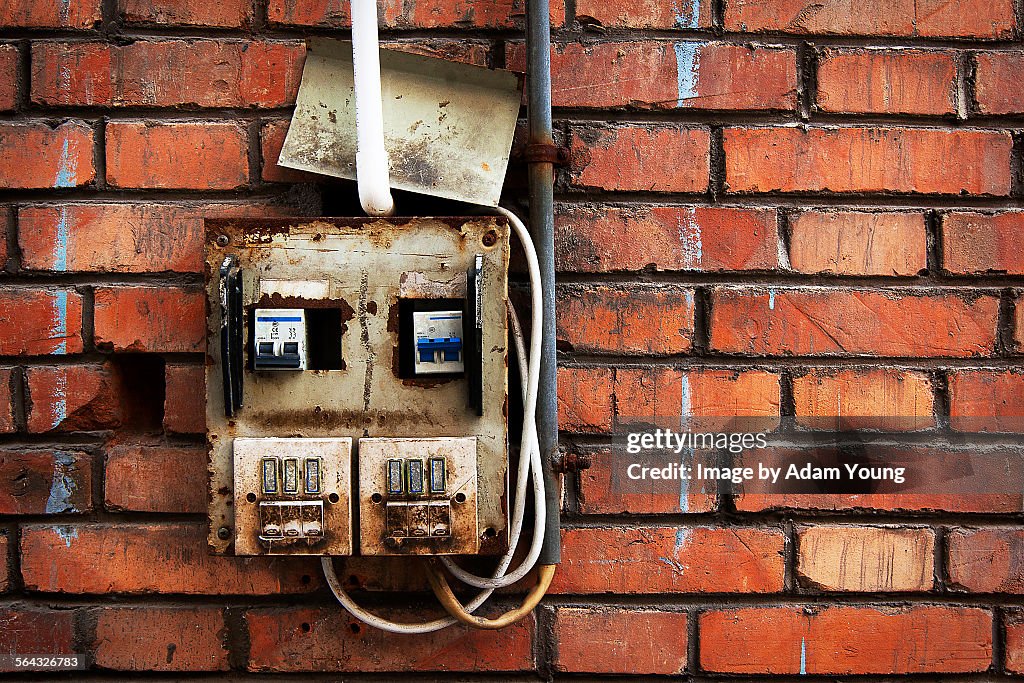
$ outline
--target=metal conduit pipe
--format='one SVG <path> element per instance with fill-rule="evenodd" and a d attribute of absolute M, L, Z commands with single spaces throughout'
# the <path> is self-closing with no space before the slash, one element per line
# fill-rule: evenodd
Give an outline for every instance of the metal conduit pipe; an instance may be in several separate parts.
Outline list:
<path fill-rule="evenodd" d="M 557 369 L 555 315 L 555 288 L 553 206 L 554 169 L 552 161 L 531 158 L 529 165 L 529 226 L 539 257 L 543 298 L 543 343 L 540 371 L 539 392 L 536 417 L 546 496 L 547 519 L 544 542 L 537 564 L 548 565 L 559 563 L 561 554 L 560 535 L 560 487 L 554 464 L 559 455 L 557 397 Z M 527 0 L 528 98 L 528 128 L 529 144 L 551 149 L 553 145 L 551 103 L 550 32 L 549 0 Z"/>

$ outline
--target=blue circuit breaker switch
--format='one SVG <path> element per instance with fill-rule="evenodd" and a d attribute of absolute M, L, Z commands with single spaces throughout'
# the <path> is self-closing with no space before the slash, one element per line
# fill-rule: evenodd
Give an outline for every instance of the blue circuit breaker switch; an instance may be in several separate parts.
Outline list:
<path fill-rule="evenodd" d="M 414 371 L 417 375 L 426 374 L 438 374 L 461 373 L 465 372 L 463 324 L 463 312 L 459 310 L 413 312 L 415 355 Z"/>

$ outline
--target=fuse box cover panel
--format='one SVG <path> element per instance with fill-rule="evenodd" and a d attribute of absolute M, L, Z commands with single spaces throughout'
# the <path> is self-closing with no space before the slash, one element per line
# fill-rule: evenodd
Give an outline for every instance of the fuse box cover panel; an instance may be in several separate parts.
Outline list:
<path fill-rule="evenodd" d="M 498 554 L 507 549 L 508 452 L 507 447 L 507 282 L 509 228 L 503 217 L 398 218 L 220 219 L 206 221 L 207 360 L 206 365 L 207 428 L 210 480 L 210 545 L 213 553 L 236 554 L 236 508 L 241 504 L 234 488 L 232 441 L 245 437 L 353 438 L 353 481 L 360 475 L 359 440 L 366 437 L 475 437 L 478 475 L 477 510 L 480 554 Z M 399 299 L 459 299 L 467 296 L 467 274 L 478 254 L 483 256 L 482 339 L 483 416 L 468 408 L 466 376 L 399 377 Z M 251 369 L 252 313 L 256 308 L 332 308 L 340 310 L 342 369 L 289 372 L 262 372 Z M 217 273 L 229 253 L 238 259 L 243 283 L 243 335 L 245 342 L 243 405 L 232 418 L 225 417 L 219 340 L 221 320 Z"/>

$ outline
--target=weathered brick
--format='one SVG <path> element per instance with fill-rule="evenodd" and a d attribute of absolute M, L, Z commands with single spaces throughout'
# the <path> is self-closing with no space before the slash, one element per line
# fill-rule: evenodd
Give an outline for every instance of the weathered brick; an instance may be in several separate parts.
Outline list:
<path fill-rule="evenodd" d="M 1012 610 L 1007 613 L 1005 631 L 1005 665 L 1008 672 L 1017 674 L 1024 673 L 1024 614 L 1019 610 Z"/>
<path fill-rule="evenodd" d="M 579 509 L 582 514 L 664 514 L 713 512 L 716 507 L 716 487 L 714 481 L 689 482 L 681 481 L 677 484 L 647 479 L 626 481 L 626 469 L 634 460 L 625 461 L 621 451 L 617 453 L 610 450 L 601 450 L 590 454 L 592 465 L 579 473 Z M 694 455 L 705 466 L 715 466 L 714 456 L 702 452 Z"/>
<path fill-rule="evenodd" d="M 1008 211 L 991 214 L 969 212 L 953 212 L 945 215 L 942 220 L 943 269 L 954 274 L 971 274 L 1004 273 L 1014 275 L 1024 274 L 1024 251 L 1020 247 L 1020 236 L 1024 230 L 1024 212 Z"/>
<path fill-rule="evenodd" d="M 319 175 L 286 168 L 278 165 L 278 161 L 289 126 L 289 120 L 269 121 L 262 126 L 260 137 L 261 141 L 262 167 L 262 179 L 268 182 L 317 182 Z"/>
<path fill-rule="evenodd" d="M 923 429 L 934 426 L 934 387 L 927 373 L 890 369 L 815 370 L 793 378 L 793 391 L 797 424 L 813 427 L 839 425 L 844 429 L 862 429 L 866 428 L 899 431 Z"/>
<path fill-rule="evenodd" d="M 191 365 L 167 364 L 166 369 L 166 377 L 164 419 L 164 430 L 175 433 L 206 433 L 206 408 L 204 402 L 195 400 L 196 396 L 205 396 L 205 374 L 203 366 Z"/>
<path fill-rule="evenodd" d="M 296 42 L 247 42 L 197 39 L 138 41 L 122 46 L 98 42 L 35 42 L 32 53 L 32 101 L 42 105 L 98 106 L 115 107 L 133 106 L 262 107 L 281 107 L 294 103 L 304 58 L 304 45 Z"/>
<path fill-rule="evenodd" d="M 243 187 L 248 181 L 249 173 L 247 133 L 241 125 L 231 122 L 180 122 L 172 123 L 115 121 L 107 124 L 106 131 L 107 180 L 113 186 L 123 188 L 225 190 Z"/>
<path fill-rule="evenodd" d="M 626 207 L 559 205 L 556 214 L 555 266 L 562 271 L 593 272 L 635 271 L 648 269 L 700 271 L 773 270 L 779 267 L 779 246 L 775 212 L 771 210 L 712 207 L 682 207 L 676 206 Z"/>
<path fill-rule="evenodd" d="M 30 367 L 26 373 L 27 428 L 29 432 L 36 433 L 52 431 L 85 431 L 115 428 L 121 424 L 121 412 L 114 379 L 106 366 L 76 365 L 51 367 Z"/>
<path fill-rule="evenodd" d="M 1024 429 L 1024 374 L 1007 370 L 957 370 L 950 372 L 948 380 L 949 386 L 951 423 L 954 429 L 967 432 L 1002 432 L 1021 433 Z"/>
<path fill-rule="evenodd" d="M 560 429 L 571 432 L 609 432 L 611 428 L 612 410 L 612 386 L 613 374 L 610 368 L 573 368 L 558 368 L 558 408 Z"/>
<path fill-rule="evenodd" d="M 654 29 L 709 29 L 712 25 L 713 8 L 711 0 L 692 0 L 682 3 L 661 3 L 648 0 L 629 0 L 618 2 L 608 2 L 604 0 L 576 0 L 576 18 L 585 24 L 596 24 L 609 28 Z"/>
<path fill-rule="evenodd" d="M 86 29 L 94 27 L 101 22 L 101 0 L 67 0 L 60 2 L 41 3 L 33 0 L 7 0 L 0 8 L 0 28 L 51 28 Z"/>
<path fill-rule="evenodd" d="M 793 217 L 790 222 L 791 234 L 789 252 L 790 264 L 794 270 L 806 273 L 824 273 L 844 275 L 873 275 L 914 276 L 927 267 L 927 243 L 924 214 L 918 213 L 896 212 L 822 211 L 803 211 Z"/>
<path fill-rule="evenodd" d="M 398 636 L 367 627 L 336 607 L 326 608 L 274 608 L 249 610 L 245 616 L 250 642 L 249 670 L 262 672 L 314 671 L 347 672 L 403 672 L 407 671 L 496 672 L 526 671 L 534 669 L 533 643 L 536 629 L 533 617 L 529 617 L 501 630 L 488 632 L 472 629 L 461 625 L 422 635 Z M 398 621 L 422 621 L 428 616 L 412 610 L 394 610 L 383 615 Z"/>
<path fill-rule="evenodd" d="M 581 352 L 606 352 L 632 354 L 671 354 L 688 352 L 692 346 L 694 303 L 693 289 L 670 286 L 603 286 L 589 287 L 564 285 L 557 292 L 558 340 Z"/>
<path fill-rule="evenodd" d="M 92 509 L 91 456 L 83 452 L 66 451 L 0 450 L 0 514 L 26 515 L 88 512 Z"/>
<path fill-rule="evenodd" d="M 899 50 L 827 49 L 820 54 L 817 72 L 817 107 L 826 112 L 938 115 L 955 114 L 957 105 L 956 68 L 953 53 L 913 50 Z"/>
<path fill-rule="evenodd" d="M 11 189 L 56 188 L 77 187 L 91 183 L 95 178 L 93 155 L 94 134 L 92 128 L 82 122 L 67 122 L 56 127 L 43 123 L 2 122 L 0 126 L 0 186 Z"/>
<path fill-rule="evenodd" d="M 96 613 L 95 640 L 93 644 L 96 666 L 123 671 L 225 671 L 229 669 L 228 654 L 224 634 L 226 629 L 223 609 L 207 607 L 191 608 L 165 607 L 103 607 Z"/>
<path fill-rule="evenodd" d="M 9 556 L 11 543 L 9 541 L 9 534 L 8 530 L 4 529 L 0 531 L 0 593 L 6 592 L 11 586 L 11 578 L 9 574 Z"/>
<path fill-rule="evenodd" d="M 885 192 L 931 194 L 1008 195 L 1011 187 L 1011 137 L 1003 131 L 956 130 L 879 127 L 765 127 L 761 128 L 725 128 L 726 188 L 733 193 L 774 192 Z M 958 159 L 961 163 L 949 164 L 948 159 Z"/>
<path fill-rule="evenodd" d="M 204 447 L 179 447 L 156 445 L 116 445 L 107 453 L 104 471 L 105 481 L 105 506 L 110 509 L 149 512 L 188 513 L 205 513 L 207 509 L 207 455 Z"/>
<path fill-rule="evenodd" d="M 97 287 L 95 291 L 95 340 L 98 347 L 115 351 L 152 352 L 199 352 L 205 349 L 206 322 L 205 313 L 205 298 L 200 291 L 177 288 L 134 287 Z"/>
<path fill-rule="evenodd" d="M 524 0 L 418 0 L 414 3 L 404 2 L 400 0 L 385 0 L 379 13 L 383 26 L 391 28 L 414 28 L 425 29 L 454 27 L 461 28 L 508 28 L 516 26 L 525 16 Z M 350 26 L 350 4 L 342 0 L 269 0 L 267 11 L 269 20 L 272 24 L 344 27 Z M 560 26 L 565 23 L 565 9 L 563 0 L 552 0 L 550 7 L 550 18 L 553 26 Z"/>
<path fill-rule="evenodd" d="M 1018 114 L 1024 112 L 1024 94 L 1019 86 L 1019 76 L 1024 66 L 1024 52 L 993 52 L 977 54 L 976 58 L 977 64 L 975 84 L 975 95 L 979 112 L 986 114 L 1000 115 L 1005 114 Z"/>
<path fill-rule="evenodd" d="M 83 350 L 82 331 L 82 299 L 76 290 L 62 289 L 6 289 L 0 293 L 0 355 L 37 355 L 78 353 Z"/>
<path fill-rule="evenodd" d="M 668 417 L 717 418 L 745 417 L 770 418 L 780 415 L 779 375 L 759 370 L 740 371 L 711 369 L 689 370 L 661 367 L 647 368 L 616 368 L 614 386 L 616 413 L 618 417 Z"/>
<path fill-rule="evenodd" d="M 936 357 L 991 356 L 995 351 L 998 302 L 994 296 L 983 295 L 968 301 L 955 294 L 936 295 L 910 291 L 887 291 L 817 288 L 765 290 L 761 288 L 717 288 L 713 294 L 711 313 L 711 348 L 727 353 L 769 355 Z"/>
<path fill-rule="evenodd" d="M 797 573 L 803 585 L 827 591 L 895 592 L 900 591 L 927 591 L 932 589 L 933 581 L 935 533 L 929 528 L 859 527 L 847 525 L 799 527 Z"/>
<path fill-rule="evenodd" d="M 964 37 L 990 39 L 1012 37 L 1016 24 L 1012 0 L 875 0 L 856 6 L 845 0 L 731 0 L 727 3 L 724 20 L 726 30 L 750 32 L 771 31 L 801 34 L 951 37 Z"/>
<path fill-rule="evenodd" d="M 201 0 L 119 0 L 119 8 L 123 21 L 127 24 L 188 26 L 238 28 L 244 28 L 251 25 L 254 8 L 251 0 L 227 0 L 215 3 L 208 3 Z"/>
<path fill-rule="evenodd" d="M 570 180 L 573 185 L 582 188 L 597 188 L 614 191 L 643 191 L 693 193 L 705 192 L 708 188 L 710 169 L 710 133 L 707 129 L 660 125 L 654 126 L 634 126 L 602 127 L 572 127 Z"/>
<path fill-rule="evenodd" d="M 1014 314 L 1015 320 L 1013 324 L 1013 337 L 1015 348 L 1018 353 L 1024 352 L 1024 296 L 1018 294 L 1014 300 Z"/>
<path fill-rule="evenodd" d="M 551 46 L 552 100 L 555 107 L 668 109 L 687 108 L 718 110 L 794 110 L 796 105 L 796 53 L 793 49 L 746 46 L 712 42 L 692 42 L 637 41 L 633 42 L 609 42 L 587 45 L 572 43 Z M 512 70 L 526 71 L 526 52 L 523 43 L 509 43 L 506 48 L 506 62 Z"/>
<path fill-rule="evenodd" d="M 951 584 L 958 590 L 976 593 L 1024 593 L 1024 530 L 1012 528 L 989 528 L 985 529 L 954 529 L 947 534 L 947 570 Z"/>
<path fill-rule="evenodd" d="M 832 606 L 822 608 L 758 607 L 706 612 L 700 616 L 700 664 L 705 671 L 750 674 L 799 674 L 822 675 L 981 672 L 988 670 L 992 659 L 992 614 L 986 609 L 946 606 L 874 607 Z M 750 637 L 750 634 L 771 634 L 771 637 Z"/>
<path fill-rule="evenodd" d="M 0 44 L 0 111 L 11 111 L 17 107 L 19 94 L 18 73 L 18 65 L 20 61 L 20 53 L 16 44 Z"/>
<path fill-rule="evenodd" d="M 556 669 L 562 672 L 643 675 L 677 675 L 685 672 L 687 661 L 687 616 L 685 612 L 676 612 L 615 608 L 581 608 L 563 607 L 555 611 L 554 634 L 557 644 Z"/>
<path fill-rule="evenodd" d="M 74 610 L 68 609 L 57 610 L 22 606 L 5 606 L 0 609 L 0 630 L 4 635 L 3 648 L 5 654 L 76 654 L 74 643 Z M 15 671 L 14 666 L 0 666 L 0 671 Z"/>
<path fill-rule="evenodd" d="M 205 217 L 280 217 L 295 215 L 296 210 L 289 207 L 251 200 L 245 203 L 213 203 L 193 205 L 114 203 L 109 202 L 23 206 L 18 211 L 18 233 L 22 267 L 26 269 L 59 272 L 100 272 L 123 273 L 174 272 L 201 272 L 205 234 L 203 224 Z"/>
<path fill-rule="evenodd" d="M 314 558 L 246 558 L 213 556 L 207 549 L 207 524 L 123 524 L 27 525 L 22 528 L 21 547 L 23 579 L 27 590 L 55 593 L 159 593 L 205 595 L 262 595 L 306 592 L 319 587 L 320 563 Z"/>
<path fill-rule="evenodd" d="M 783 590 L 784 563 L 782 556 L 785 540 L 780 529 L 656 527 L 657 528 L 586 528 L 562 530 L 563 549 L 562 562 L 551 586 L 551 592 L 579 594 L 608 593 L 627 594 L 668 593 L 769 593 Z"/>
<path fill-rule="evenodd" d="M 0 368 L 0 434 L 16 432 L 15 408 L 14 395 L 12 390 L 13 382 L 13 373 L 11 369 L 4 368 Z"/>

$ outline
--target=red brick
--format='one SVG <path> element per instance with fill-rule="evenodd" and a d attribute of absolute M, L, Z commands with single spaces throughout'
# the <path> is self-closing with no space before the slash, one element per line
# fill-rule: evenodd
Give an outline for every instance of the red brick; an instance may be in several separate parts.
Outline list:
<path fill-rule="evenodd" d="M 230 122 L 182 122 L 170 123 L 117 121 L 108 124 L 106 130 L 107 180 L 113 186 L 123 188 L 223 190 L 240 188 L 248 182 L 249 173 L 247 133 L 241 125 Z"/>
<path fill-rule="evenodd" d="M 885 192 L 935 194 L 1008 195 L 1011 187 L 1011 136 L 1003 131 L 947 130 L 911 128 L 850 127 L 764 127 L 760 128 L 726 128 L 724 135 L 727 189 L 735 193 L 770 192 Z M 958 159 L 961 163 L 949 164 L 948 159 Z"/>
<path fill-rule="evenodd" d="M 558 405 L 560 429 L 569 432 L 607 433 L 611 430 L 612 406 L 612 370 L 608 368 L 574 368 L 558 368 Z"/>
<path fill-rule="evenodd" d="M 262 672 L 312 671 L 377 673 L 407 671 L 498 672 L 527 671 L 535 669 L 533 646 L 536 628 L 533 617 L 529 617 L 498 631 L 475 630 L 461 625 L 422 635 L 394 635 L 364 625 L 336 607 L 322 608 L 291 608 L 250 609 L 245 616 L 249 631 L 250 651 L 248 670 Z M 381 613 L 397 621 L 421 621 L 437 616 L 432 610 L 430 615 L 410 610 Z"/>
<path fill-rule="evenodd" d="M 314 558 L 246 558 L 213 556 L 207 549 L 207 524 L 125 524 L 27 525 L 22 528 L 21 545 L 23 578 L 27 590 L 44 592 L 104 594 L 113 593 L 160 593 L 202 595 L 265 595 L 307 592 L 319 587 L 320 563 Z"/>
<path fill-rule="evenodd" d="M 875 0 L 855 8 L 846 0 L 731 0 L 727 4 L 724 17 L 726 31 L 766 31 L 802 34 L 825 34 L 885 36 L 970 37 L 989 39 L 1013 37 L 1016 24 L 1012 0 Z"/>
<path fill-rule="evenodd" d="M 37 355 L 77 353 L 83 351 L 82 330 L 82 298 L 76 291 L 65 289 L 7 289 L 0 293 L 0 355 Z"/>
<path fill-rule="evenodd" d="M 168 364 L 166 368 L 166 379 L 164 421 L 164 430 L 177 433 L 206 433 L 206 415 L 204 402 L 195 400 L 196 396 L 205 396 L 205 371 L 204 366 Z"/>
<path fill-rule="evenodd" d="M 782 532 L 776 529 L 723 528 L 586 528 L 562 530 L 563 549 L 562 562 L 551 586 L 551 592 L 579 594 L 609 593 L 622 594 L 672 593 L 769 593 L 783 590 L 784 563 L 782 555 L 785 542 Z"/>
<path fill-rule="evenodd" d="M 780 415 L 779 375 L 758 370 L 737 371 L 712 369 L 690 370 L 651 367 L 647 368 L 616 368 L 614 385 L 616 413 L 618 417 L 673 417 L 716 418 L 749 417 L 771 418 Z"/>
<path fill-rule="evenodd" d="M 279 166 L 278 161 L 290 123 L 287 119 L 265 123 L 261 130 L 262 179 L 268 182 L 296 183 L 301 182 L 317 182 L 320 177 L 316 174 L 299 171 Z"/>
<path fill-rule="evenodd" d="M 576 0 L 576 18 L 585 24 L 596 24 L 609 28 L 652 29 L 707 29 L 712 26 L 713 10 L 711 0 L 700 0 L 669 4 L 656 2 L 649 0 L 628 0 L 621 2 L 609 2 L 605 0 Z"/>
<path fill-rule="evenodd" d="M 954 274 L 971 274 L 1004 273 L 1014 275 L 1024 274 L 1024 251 L 1020 247 L 1020 236 L 1024 230 L 1024 212 L 1008 211 L 991 214 L 985 214 L 969 212 L 953 212 L 945 215 L 942 221 L 943 269 Z"/>
<path fill-rule="evenodd" d="M 178 447 L 154 445 L 119 445 L 110 449 L 106 457 L 104 495 L 107 509 L 152 512 L 187 513 L 205 513 L 207 509 L 207 455 L 204 447 Z M 146 486 L 140 486 L 140 482 L 146 482 Z"/>
<path fill-rule="evenodd" d="M 666 109 L 687 108 L 718 110 L 794 110 L 796 105 L 796 53 L 793 49 L 745 46 L 708 42 L 688 42 L 639 41 L 635 42 L 610 42 L 587 45 L 572 43 L 552 46 L 552 104 L 557 107 Z M 514 43 L 506 46 L 506 62 L 512 70 L 526 71 L 526 53 L 524 44 Z"/>
<path fill-rule="evenodd" d="M 765 355 L 937 357 L 991 356 L 995 351 L 998 302 L 995 297 L 986 295 L 967 301 L 955 294 L 932 295 L 921 292 L 814 288 L 768 290 L 744 287 L 715 289 L 711 310 L 711 348 L 727 353 Z"/>
<path fill-rule="evenodd" d="M 12 378 L 13 374 L 11 369 L 0 369 L 0 434 L 9 433 L 16 431 L 14 399 L 12 388 Z"/>
<path fill-rule="evenodd" d="M 219 608 L 133 607 L 104 607 L 99 610 L 96 619 L 94 648 L 95 664 L 100 667 L 123 671 L 225 671 L 229 669 L 228 652 L 225 641 L 226 629 L 223 610 Z"/>
<path fill-rule="evenodd" d="M 414 3 L 397 0 L 385 0 L 379 13 L 383 26 L 390 28 L 510 28 L 520 25 L 525 15 L 524 0 L 418 0 Z M 274 24 L 309 26 L 327 26 L 344 28 L 350 26 L 349 3 L 342 0 L 270 0 L 267 8 L 269 21 Z M 562 0 L 553 0 L 550 4 L 550 17 L 553 26 L 560 26 L 565 23 L 565 8 Z"/>
<path fill-rule="evenodd" d="M 0 593 L 5 592 L 11 587 L 11 579 L 9 575 L 9 548 L 11 544 L 9 542 L 7 529 L 0 532 Z"/>
<path fill-rule="evenodd" d="M 7 240 L 8 233 L 14 224 L 13 220 L 14 211 L 13 207 L 0 206 L 0 276 L 8 266 L 8 260 L 10 256 Z"/>
<path fill-rule="evenodd" d="M 220 203 L 181 206 L 164 204 L 101 203 L 22 206 L 18 214 L 21 261 L 23 269 L 62 272 L 148 273 L 153 272 L 202 272 L 204 235 L 203 221 L 209 217 L 283 217 L 296 214 L 294 209 L 253 201 L 244 204 Z"/>
<path fill-rule="evenodd" d="M 705 671 L 750 674 L 798 674 L 823 675 L 981 672 L 988 670 L 992 659 L 992 614 L 987 610 L 967 607 L 925 606 L 903 607 L 809 607 L 805 608 L 787 607 L 757 607 L 707 612 L 700 617 L 700 663 Z M 752 638 L 751 634 L 772 635 Z"/>
<path fill-rule="evenodd" d="M 177 288 L 137 287 L 97 287 L 95 291 L 95 340 L 99 348 L 117 351 L 150 352 L 199 352 L 205 349 L 206 318 L 204 296 L 200 291 Z"/>
<path fill-rule="evenodd" d="M 54 610 L 28 607 L 6 606 L 0 609 L 0 630 L 4 635 L 3 648 L 4 654 L 76 654 L 74 643 L 74 610 L 68 609 Z M 15 671 L 11 666 L 0 667 L 0 671 Z"/>
<path fill-rule="evenodd" d="M 100 43 L 36 42 L 32 48 L 32 101 L 42 105 L 114 106 L 282 107 L 294 103 L 301 74 L 305 47 L 295 42 L 250 42 L 206 40 L 139 41 L 123 46 Z"/>
<path fill-rule="evenodd" d="M 630 354 L 671 354 L 688 352 L 692 345 L 694 306 L 694 294 L 692 289 L 669 286 L 599 286 L 593 287 L 563 286 L 558 289 L 558 340 L 581 352 L 608 352 Z"/>
<path fill-rule="evenodd" d="M 85 431 L 115 428 L 121 424 L 121 412 L 114 380 L 106 366 L 60 366 L 56 367 L 32 367 L 27 370 L 27 426 L 29 432 L 36 433 L 51 431 Z"/>
<path fill-rule="evenodd" d="M 713 512 L 716 507 L 716 487 L 713 481 L 692 482 L 682 486 L 665 481 L 645 480 L 625 481 L 627 462 L 622 451 L 601 450 L 590 454 L 592 465 L 579 473 L 579 510 L 584 514 L 664 514 Z M 694 456 L 706 466 L 715 466 L 714 456 L 699 453 Z"/>
<path fill-rule="evenodd" d="M 636 271 L 649 269 L 698 271 L 773 270 L 779 267 L 779 246 L 775 212 L 771 210 L 711 207 L 656 206 L 652 207 L 625 207 L 560 205 L 556 217 L 556 266 L 563 271 L 590 272 Z"/>
<path fill-rule="evenodd" d="M 70 188 L 90 184 L 95 178 L 95 170 L 93 162 L 93 147 L 94 137 L 92 128 L 81 122 L 68 122 L 53 128 L 44 123 L 5 123 L 0 123 L 0 186 L 11 189 L 56 188 Z"/>
<path fill-rule="evenodd" d="M 916 50 L 873 50 L 827 49 L 820 54 L 817 73 L 817 107 L 826 112 L 943 115 L 956 113 L 957 104 L 956 68 L 953 53 Z"/>
<path fill-rule="evenodd" d="M 975 593 L 1024 593 L 1024 530 L 1011 528 L 990 528 L 986 529 L 953 529 L 947 536 L 947 569 L 950 581 L 955 589 Z"/>
<path fill-rule="evenodd" d="M 19 91 L 18 80 L 18 67 L 20 60 L 20 53 L 16 44 L 0 44 L 0 111 L 11 111 L 17 107 Z"/>
<path fill-rule="evenodd" d="M 792 268 L 800 272 L 857 275 L 914 276 L 927 267 L 927 250 L 924 214 L 903 212 L 807 211 L 795 215 L 790 222 L 791 233 L 789 255 Z"/>
<path fill-rule="evenodd" d="M 556 669 L 565 672 L 597 673 L 639 675 L 677 675 L 685 672 L 687 661 L 687 616 L 685 612 L 675 612 L 614 608 L 565 608 L 556 609 L 554 625 L 554 636 L 557 642 Z"/>
<path fill-rule="evenodd" d="M 92 509 L 92 457 L 85 453 L 72 451 L 55 451 L 9 450 L 0 452 L 0 514 L 27 515 L 87 512 Z"/>
<path fill-rule="evenodd" d="M 969 432 L 1002 432 L 1021 433 L 1024 429 L 1024 374 L 1008 370 L 957 370 L 950 372 L 948 380 L 949 385 L 951 422 L 954 429 Z"/>
<path fill-rule="evenodd" d="M 1018 609 L 1007 612 L 1005 632 L 1005 644 L 1006 670 L 1011 673 L 1024 673 L 1024 614 Z"/>
<path fill-rule="evenodd" d="M 1019 75 L 1024 67 L 1024 52 L 991 52 L 976 55 L 977 67 L 976 72 L 975 95 L 979 113 L 998 115 L 1024 113 L 1024 94 L 1019 86 Z"/>
<path fill-rule="evenodd" d="M 913 483 L 913 492 L 895 483 L 877 487 L 875 493 L 803 493 L 768 484 L 759 485 L 748 483 L 735 487 L 734 504 L 739 512 L 791 509 L 827 511 L 908 511 L 912 512 L 939 511 L 958 513 L 1018 513 L 1024 505 L 1024 495 L 1006 483 L 1020 480 L 1024 475 L 1024 454 L 1020 450 L 997 447 L 981 449 L 977 446 L 959 450 L 924 447 L 871 445 L 870 460 L 880 463 L 925 463 L 924 467 L 914 467 L 908 477 Z M 771 447 L 743 453 L 737 458 L 736 466 L 757 467 L 759 463 L 774 468 L 816 461 L 832 467 L 846 460 L 817 446 L 805 451 L 798 448 Z"/>
<path fill-rule="evenodd" d="M 101 22 L 101 0 L 68 0 L 60 2 L 38 2 L 34 0 L 7 0 L 0 8 L 0 28 L 59 28 L 82 29 L 92 28 Z"/>
<path fill-rule="evenodd" d="M 1014 329 L 1013 333 L 1015 349 L 1019 353 L 1024 352 L 1024 296 L 1017 295 L 1014 302 L 1015 314 Z"/>
<path fill-rule="evenodd" d="M 843 429 L 879 429 L 894 431 L 926 429 L 934 426 L 934 387 L 927 373 L 892 369 L 822 369 L 792 378 L 797 423 L 804 426 L 842 425 Z"/>
<path fill-rule="evenodd" d="M 847 525 L 824 525 L 798 528 L 797 576 L 803 585 L 827 591 L 897 592 L 904 591 L 930 591 L 933 585 L 935 533 L 927 528 L 859 527 Z"/>
<path fill-rule="evenodd" d="M 570 180 L 573 185 L 582 188 L 596 188 L 614 191 L 653 191 L 657 192 L 702 193 L 708 189 L 710 168 L 710 134 L 707 129 L 672 126 L 633 126 L 572 129 Z"/>
<path fill-rule="evenodd" d="M 207 27 L 248 28 L 253 20 L 253 4 L 251 0 L 228 0 L 216 3 L 208 3 L 201 0 L 119 0 L 119 8 L 123 20 L 126 24 L 163 25 L 177 25 Z"/>

